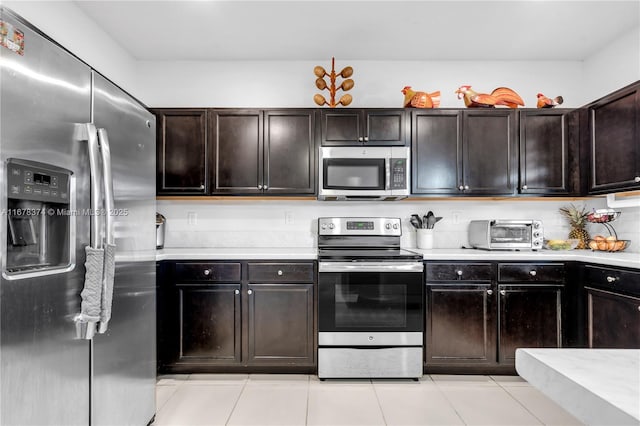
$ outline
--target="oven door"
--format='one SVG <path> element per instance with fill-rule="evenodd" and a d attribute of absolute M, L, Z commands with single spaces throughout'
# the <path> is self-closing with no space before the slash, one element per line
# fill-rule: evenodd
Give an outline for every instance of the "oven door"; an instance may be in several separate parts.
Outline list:
<path fill-rule="evenodd" d="M 320 333 L 395 332 L 423 332 L 423 302 L 423 266 L 422 262 L 319 262 L 319 299 L 318 312 Z"/>

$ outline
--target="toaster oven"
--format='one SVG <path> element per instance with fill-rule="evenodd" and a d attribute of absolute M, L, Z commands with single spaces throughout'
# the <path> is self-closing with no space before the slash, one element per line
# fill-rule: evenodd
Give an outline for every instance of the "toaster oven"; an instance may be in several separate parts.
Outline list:
<path fill-rule="evenodd" d="M 468 231 L 469 243 L 471 247 L 480 249 L 493 250 L 540 250 L 543 246 L 544 235 L 542 221 L 538 220 L 510 220 L 474 220 L 470 222 Z"/>

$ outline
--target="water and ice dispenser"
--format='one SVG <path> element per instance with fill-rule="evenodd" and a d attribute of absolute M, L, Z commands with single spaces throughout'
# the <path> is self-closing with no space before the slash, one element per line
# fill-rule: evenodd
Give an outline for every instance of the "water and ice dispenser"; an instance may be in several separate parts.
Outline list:
<path fill-rule="evenodd" d="M 73 180 L 71 171 L 43 163 L 10 158 L 7 162 L 7 225 L 6 258 L 4 268 L 5 274 L 18 277 L 24 273 L 52 271 L 71 266 L 74 246 L 73 225 L 72 184 Z"/>

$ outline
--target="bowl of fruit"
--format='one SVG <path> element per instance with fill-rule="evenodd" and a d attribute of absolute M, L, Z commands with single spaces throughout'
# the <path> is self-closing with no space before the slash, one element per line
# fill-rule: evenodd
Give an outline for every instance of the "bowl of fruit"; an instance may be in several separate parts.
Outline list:
<path fill-rule="evenodd" d="M 571 250 L 576 248 L 580 241 L 579 239 L 551 239 L 547 240 L 544 240 L 544 248 L 550 250 Z"/>
<path fill-rule="evenodd" d="M 605 237 L 601 235 L 595 235 L 593 239 L 588 242 L 588 247 L 594 251 L 602 251 L 615 252 L 622 251 L 628 247 L 631 241 L 629 240 L 619 240 L 614 236 Z"/>

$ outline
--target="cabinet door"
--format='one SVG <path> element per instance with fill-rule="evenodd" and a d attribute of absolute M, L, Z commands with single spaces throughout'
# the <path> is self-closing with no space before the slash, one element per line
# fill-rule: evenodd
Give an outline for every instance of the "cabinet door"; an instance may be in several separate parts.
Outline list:
<path fill-rule="evenodd" d="M 571 167 L 573 159 L 578 159 L 578 116 L 566 110 L 560 110 L 538 109 L 540 110 L 521 111 L 519 124 L 520 140 L 520 172 L 519 191 L 523 194 L 564 195 L 575 192 L 577 187 L 572 184 L 572 179 L 578 179 L 578 175 L 573 173 L 578 167 Z"/>
<path fill-rule="evenodd" d="M 462 111 L 423 111 L 412 111 L 412 194 L 436 194 L 459 193 L 458 187 L 462 179 L 462 154 L 461 150 L 462 134 Z"/>
<path fill-rule="evenodd" d="M 426 361 L 427 365 L 495 364 L 496 359 L 495 336 L 495 296 L 490 284 L 484 285 L 462 285 L 458 284 L 442 285 L 427 285 L 426 334 Z"/>
<path fill-rule="evenodd" d="M 587 294 L 587 324 L 588 344 L 590 348 L 636 349 L 640 349 L 640 298 L 588 287 L 584 287 Z"/>
<path fill-rule="evenodd" d="M 314 194 L 316 169 L 315 158 L 314 110 L 274 111 L 264 111 L 264 163 L 264 188 L 267 193 L 303 194 Z"/>
<path fill-rule="evenodd" d="M 498 285 L 499 319 L 499 330 L 498 335 L 500 363 L 515 364 L 515 349 L 520 348 L 556 348 L 561 347 L 562 338 L 561 315 L 561 300 L 562 286 L 545 285 L 514 286 L 510 285 Z"/>
<path fill-rule="evenodd" d="M 206 131 L 207 123 L 206 110 L 159 109 L 154 111 L 157 117 L 157 191 L 158 195 L 177 194 L 206 194 L 208 189 L 207 184 L 208 162 L 207 164 L 208 153 Z"/>
<path fill-rule="evenodd" d="M 248 326 L 247 363 L 252 364 L 275 365 L 314 365 L 314 335 L 313 284 L 249 284 L 247 297 L 248 303 Z"/>
<path fill-rule="evenodd" d="M 464 110 L 463 115 L 463 185 L 465 194 L 496 195 L 509 195 L 515 193 L 516 181 L 516 142 L 517 128 L 515 111 L 509 110 L 477 111 Z"/>
<path fill-rule="evenodd" d="M 402 146 L 407 145 L 407 126 L 406 113 L 404 109 L 372 110 L 364 109 L 364 127 L 363 131 L 364 141 L 366 145 L 386 145 Z"/>
<path fill-rule="evenodd" d="M 228 285 L 199 286 L 189 285 L 177 285 L 178 295 L 177 306 L 179 314 L 179 349 L 176 363 L 212 364 L 219 363 L 239 363 L 241 354 L 240 299 L 240 285 Z"/>
<path fill-rule="evenodd" d="M 210 117 L 211 127 L 210 133 L 212 138 L 214 153 L 213 182 L 212 193 L 241 193 L 248 194 L 262 193 L 263 184 L 263 119 L 261 110 L 213 110 Z"/>
<path fill-rule="evenodd" d="M 591 160 L 590 193 L 612 192 L 617 189 L 640 189 L 640 84 L 634 84 L 615 93 L 597 102 L 589 108 L 589 113 Z"/>
<path fill-rule="evenodd" d="M 361 145 L 363 141 L 362 127 L 363 129 L 362 119 L 363 121 L 362 111 L 358 109 L 343 109 L 337 110 L 321 110 L 321 144 L 326 146 L 341 145 Z"/>

